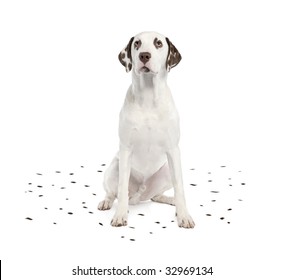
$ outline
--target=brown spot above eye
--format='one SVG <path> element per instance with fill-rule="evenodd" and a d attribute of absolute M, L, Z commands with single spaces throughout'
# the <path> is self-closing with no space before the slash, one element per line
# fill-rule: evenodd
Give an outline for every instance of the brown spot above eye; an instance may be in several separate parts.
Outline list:
<path fill-rule="evenodd" d="M 158 40 L 158 38 L 155 38 L 154 41 L 154 45 L 158 50 L 158 48 L 162 48 L 163 46 L 163 44 L 161 40 Z"/>
<path fill-rule="evenodd" d="M 141 46 L 142 44 L 141 40 L 138 40 L 134 42 L 134 47 L 137 51 Z"/>

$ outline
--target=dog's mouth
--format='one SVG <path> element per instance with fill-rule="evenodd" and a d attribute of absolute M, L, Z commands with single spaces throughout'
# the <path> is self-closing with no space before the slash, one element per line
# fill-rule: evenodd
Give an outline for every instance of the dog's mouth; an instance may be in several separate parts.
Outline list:
<path fill-rule="evenodd" d="M 140 69 L 141 72 L 146 73 L 150 72 L 151 71 L 148 67 L 144 66 Z"/>

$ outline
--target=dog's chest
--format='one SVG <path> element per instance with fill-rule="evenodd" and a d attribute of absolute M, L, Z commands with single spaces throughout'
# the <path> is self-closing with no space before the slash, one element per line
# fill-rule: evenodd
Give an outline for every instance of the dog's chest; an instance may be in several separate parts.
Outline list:
<path fill-rule="evenodd" d="M 174 107 L 165 106 L 161 105 L 162 106 L 154 106 L 151 108 L 145 108 L 137 106 L 128 106 L 122 111 L 120 122 L 120 139 L 127 145 L 131 145 L 135 149 L 145 152 L 153 152 L 166 149 L 171 143 L 175 137 L 178 137 L 178 117 Z"/>

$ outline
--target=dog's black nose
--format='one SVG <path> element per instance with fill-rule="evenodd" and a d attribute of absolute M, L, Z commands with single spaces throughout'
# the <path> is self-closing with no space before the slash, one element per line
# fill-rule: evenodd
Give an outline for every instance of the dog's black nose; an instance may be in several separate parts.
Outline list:
<path fill-rule="evenodd" d="M 139 59 L 145 64 L 150 60 L 151 56 L 152 55 L 148 52 L 141 52 L 139 55 Z"/>

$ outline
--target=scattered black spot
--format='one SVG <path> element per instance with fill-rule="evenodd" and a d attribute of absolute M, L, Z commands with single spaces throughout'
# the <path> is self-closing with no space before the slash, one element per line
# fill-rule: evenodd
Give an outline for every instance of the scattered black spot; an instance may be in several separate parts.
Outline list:
<path fill-rule="evenodd" d="M 220 217 L 220 220 L 224 220 L 225 218 L 224 217 Z"/>
<path fill-rule="evenodd" d="M 39 195 L 39 197 L 43 197 L 43 195 Z"/>
<path fill-rule="evenodd" d="M 34 192 L 31 190 L 27 191 L 30 192 Z"/>
<path fill-rule="evenodd" d="M 167 227 L 165 226 L 161 227 L 164 229 Z"/>
<path fill-rule="evenodd" d="M 189 184 L 192 186 L 196 186 L 196 184 Z"/>
<path fill-rule="evenodd" d="M 151 234 L 153 234 L 153 232 L 148 232 Z"/>
<path fill-rule="evenodd" d="M 69 215 L 73 215 L 73 212 L 68 212 Z"/>
<path fill-rule="evenodd" d="M 88 207 L 87 206 L 83 206 L 83 208 L 87 209 Z"/>
<path fill-rule="evenodd" d="M 135 239 L 130 239 L 130 241 L 135 241 Z"/>
<path fill-rule="evenodd" d="M 154 222 L 157 224 L 160 224 L 160 222 L 158 221 Z"/>
<path fill-rule="evenodd" d="M 89 185 L 85 185 L 85 187 L 91 187 Z"/>
<path fill-rule="evenodd" d="M 142 216 L 146 216 L 144 214 L 140 213 L 137 215 Z"/>
<path fill-rule="evenodd" d="M 210 191 L 213 193 L 219 193 L 219 191 Z"/>
<path fill-rule="evenodd" d="M 121 236 L 121 238 L 125 238 L 125 236 Z"/>
<path fill-rule="evenodd" d="M 54 184 L 51 185 L 54 186 Z"/>
<path fill-rule="evenodd" d="M 99 225 L 103 226 L 103 223 L 99 222 Z"/>
<path fill-rule="evenodd" d="M 85 202 L 82 202 L 82 204 L 85 204 Z"/>
<path fill-rule="evenodd" d="M 75 181 L 71 181 L 71 183 L 77 183 Z"/>
<path fill-rule="evenodd" d="M 61 171 L 56 171 L 56 173 L 61 173 Z"/>
<path fill-rule="evenodd" d="M 97 172 L 104 172 L 101 170 L 97 170 Z"/>
<path fill-rule="evenodd" d="M 136 228 L 132 226 L 128 226 L 130 227 L 129 228 L 134 229 Z"/>
<path fill-rule="evenodd" d="M 208 172 L 208 174 L 211 174 L 211 172 Z"/>
<path fill-rule="evenodd" d="M 228 224 L 230 224 L 229 220 L 227 223 Z"/>
<path fill-rule="evenodd" d="M 28 217 L 25 218 L 28 220 L 34 220 L 32 218 Z"/>
<path fill-rule="evenodd" d="M 228 208 L 227 211 L 231 211 L 232 209 L 233 208 Z"/>
<path fill-rule="evenodd" d="M 63 210 L 63 208 L 59 208 L 59 210 Z"/>
<path fill-rule="evenodd" d="M 171 222 L 176 222 L 173 220 L 171 220 Z"/>
<path fill-rule="evenodd" d="M 69 173 L 69 175 L 74 175 L 74 173 Z"/>
<path fill-rule="evenodd" d="M 227 166 L 221 166 L 221 168 L 225 168 Z"/>
<path fill-rule="evenodd" d="M 101 164 L 101 166 L 105 166 L 107 164 Z"/>
<path fill-rule="evenodd" d="M 48 208 L 46 207 L 43 209 L 48 210 Z"/>
<path fill-rule="evenodd" d="M 93 214 L 93 212 L 89 211 L 90 214 Z"/>
<path fill-rule="evenodd" d="M 41 176 L 43 174 L 39 173 L 36 173 L 36 174 Z"/>
<path fill-rule="evenodd" d="M 28 183 L 28 185 L 31 185 L 33 183 Z"/>
<path fill-rule="evenodd" d="M 202 207 L 203 207 L 203 205 L 199 205 Z"/>
<path fill-rule="evenodd" d="M 95 193 L 91 193 L 95 196 L 97 195 Z"/>
<path fill-rule="evenodd" d="M 229 184 L 229 186 L 232 186 L 232 184 Z"/>
<path fill-rule="evenodd" d="M 208 180 L 208 182 L 212 182 L 212 180 Z"/>
<path fill-rule="evenodd" d="M 206 214 L 206 216 L 213 216 L 210 214 Z"/>
<path fill-rule="evenodd" d="M 212 202 L 216 202 L 216 200 L 211 200 Z"/>
<path fill-rule="evenodd" d="M 84 168 L 84 166 L 81 166 L 81 168 Z"/>
<path fill-rule="evenodd" d="M 238 171 L 239 173 L 243 171 Z"/>
<path fill-rule="evenodd" d="M 41 188 L 44 186 L 39 185 L 36 187 Z"/>
<path fill-rule="evenodd" d="M 191 169 L 189 170 L 196 170 L 193 168 Z"/>
<path fill-rule="evenodd" d="M 238 201 L 244 201 L 242 199 L 238 199 Z"/>
<path fill-rule="evenodd" d="M 241 183 L 241 185 L 245 185 L 245 183 Z"/>
<path fill-rule="evenodd" d="M 65 187 L 61 187 L 60 189 L 65 189 Z"/>
<path fill-rule="evenodd" d="M 55 222 L 52 224 L 56 225 L 58 223 Z"/>
<path fill-rule="evenodd" d="M 66 200 L 69 200 L 69 198 L 66 198 Z"/>
<path fill-rule="evenodd" d="M 231 180 L 231 178 L 228 178 L 228 180 Z"/>

